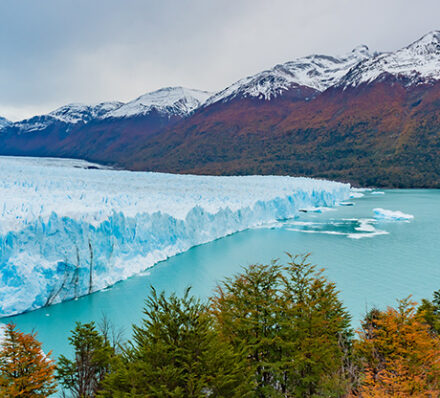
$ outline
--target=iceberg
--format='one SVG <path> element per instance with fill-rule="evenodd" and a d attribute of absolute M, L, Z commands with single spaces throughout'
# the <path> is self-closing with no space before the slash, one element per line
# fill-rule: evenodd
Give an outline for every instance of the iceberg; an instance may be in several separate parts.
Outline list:
<path fill-rule="evenodd" d="M 415 217 L 414 216 L 410 214 L 406 214 L 400 211 L 395 211 L 379 208 L 375 208 L 374 210 L 373 208 L 374 218 L 375 218 L 379 220 L 394 221 L 407 221 L 411 220 Z"/>
<path fill-rule="evenodd" d="M 295 217 L 300 209 L 333 206 L 349 198 L 351 191 L 348 184 L 319 180 L 281 176 L 243 176 L 225 177 L 181 175 L 147 172 L 135 172 L 107 169 L 80 160 L 0 157 L 1 178 L 0 185 L 0 316 L 10 316 L 79 297 L 108 287 L 117 282 L 144 271 L 158 262 L 190 248 L 246 229 L 253 228 L 279 220 Z"/>

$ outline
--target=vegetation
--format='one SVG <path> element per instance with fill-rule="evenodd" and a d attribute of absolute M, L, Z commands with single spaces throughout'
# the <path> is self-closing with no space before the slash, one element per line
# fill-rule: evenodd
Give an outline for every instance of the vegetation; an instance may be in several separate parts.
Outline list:
<path fill-rule="evenodd" d="M 46 356 L 41 349 L 41 343 L 37 341 L 34 334 L 25 334 L 17 330 L 13 324 L 8 324 L 5 329 L 4 338 L 1 345 L 0 354 L 0 396 L 7 398 L 45 398 L 56 391 L 54 375 L 55 366 L 53 362 L 50 358 L 50 352 Z"/>
<path fill-rule="evenodd" d="M 77 323 L 76 327 L 69 339 L 70 344 L 74 347 L 74 359 L 70 360 L 61 354 L 58 362 L 57 373 L 57 378 L 60 382 L 61 386 L 69 391 L 74 397 L 83 398 L 95 397 L 100 390 L 102 381 L 110 369 L 110 362 L 115 353 L 115 351 L 104 334 L 100 333 L 93 322 L 85 324 Z"/>
<path fill-rule="evenodd" d="M 334 284 L 327 282 L 306 257 L 291 257 L 286 267 L 275 264 L 250 266 L 244 273 L 226 281 L 217 291 L 217 295 L 212 298 L 212 312 L 223 339 L 237 349 L 244 349 L 255 384 L 254 394 L 259 397 L 286 396 L 312 397 L 317 396 L 341 396 L 347 390 L 350 378 L 345 364 L 349 359 L 351 340 L 350 318 L 338 298 Z"/>
<path fill-rule="evenodd" d="M 289 256 L 287 263 L 282 265 L 275 261 L 267 265 L 253 265 L 219 285 L 214 295 L 206 304 L 193 297 L 188 288 L 183 297 L 172 295 L 168 297 L 152 288 L 144 310 L 144 318 L 141 324 L 134 327 L 132 340 L 121 346 L 118 335 L 111 332 L 108 322 L 97 328 L 94 323 L 77 324 L 69 340 L 74 349 L 74 358 L 59 357 L 56 377 L 65 393 L 74 398 L 141 397 L 247 397 L 251 398 L 280 397 L 338 397 L 355 398 L 440 397 L 440 291 L 434 293 L 433 301 L 423 300 L 419 307 L 408 298 L 400 301 L 396 308 L 373 309 L 368 312 L 356 334 L 351 328 L 349 315 L 339 299 L 337 290 L 309 260 L 308 256 Z M 2 397 L 46 397 L 55 391 L 53 362 L 41 352 L 41 346 L 32 335 L 24 335 L 9 324 L 0 353 L 0 391 Z"/>
<path fill-rule="evenodd" d="M 113 370 L 104 383 L 103 397 L 119 397 L 137 396 L 148 397 L 203 397 L 208 395 L 216 397 L 243 397 L 250 391 L 245 360 L 241 355 L 219 339 L 204 305 L 194 298 L 189 296 L 189 288 L 182 299 L 172 295 L 169 299 L 153 290 L 147 301 L 142 326 L 135 326 L 133 342 L 126 348 L 121 356 L 114 362 Z"/>
<path fill-rule="evenodd" d="M 415 303 L 406 299 L 399 302 L 397 309 L 389 308 L 385 311 L 371 311 L 363 323 L 359 335 L 360 339 L 356 343 L 356 350 L 363 363 L 365 376 L 359 392 L 361 397 L 404 397 L 409 396 L 424 397 L 429 396 L 436 397 L 440 396 L 440 338 L 436 333 L 431 335 L 429 325 L 424 321 L 423 312 L 417 313 Z"/>

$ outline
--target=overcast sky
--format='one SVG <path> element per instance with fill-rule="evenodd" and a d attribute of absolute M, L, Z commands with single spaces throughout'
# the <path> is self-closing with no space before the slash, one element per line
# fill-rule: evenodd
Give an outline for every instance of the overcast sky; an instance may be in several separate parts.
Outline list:
<path fill-rule="evenodd" d="M 71 102 L 92 103 L 107 100 L 130 100 L 142 94 L 162 87 L 179 85 L 213 91 L 221 89 L 238 79 L 297 57 L 313 53 L 342 54 L 361 44 L 367 44 L 372 50 L 389 51 L 403 47 L 429 31 L 440 28 L 440 0 L 171 0 L 0 0 L 0 115 L 15 120 L 52 110 L 61 105 Z"/>

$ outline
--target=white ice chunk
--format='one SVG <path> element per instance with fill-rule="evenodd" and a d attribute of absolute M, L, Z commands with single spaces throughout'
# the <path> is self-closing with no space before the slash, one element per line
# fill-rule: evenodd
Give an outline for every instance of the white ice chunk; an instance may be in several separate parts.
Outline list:
<path fill-rule="evenodd" d="M 411 220 L 415 217 L 414 216 L 410 214 L 406 214 L 400 211 L 395 211 L 379 208 L 375 208 L 374 210 L 373 208 L 374 217 L 379 220 L 396 221 L 407 221 Z"/>

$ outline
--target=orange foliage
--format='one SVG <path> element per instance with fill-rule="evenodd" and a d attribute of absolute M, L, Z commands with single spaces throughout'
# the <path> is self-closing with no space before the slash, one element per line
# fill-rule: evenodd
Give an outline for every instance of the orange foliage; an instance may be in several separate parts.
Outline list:
<path fill-rule="evenodd" d="M 373 311 L 368 319 L 364 322 L 356 348 L 363 361 L 365 369 L 365 377 L 358 395 L 364 398 L 436 397 L 440 396 L 440 340 L 438 335 L 431 334 L 428 327 L 416 311 L 415 303 L 403 299 L 399 304 L 398 309 L 388 308 L 385 312 Z"/>
<path fill-rule="evenodd" d="M 55 366 L 50 357 L 50 353 L 45 356 L 41 349 L 41 343 L 36 340 L 34 334 L 25 334 L 16 330 L 13 324 L 6 325 L 5 337 L 0 350 L 0 396 L 10 398 L 20 397 L 21 398 L 34 398 L 47 397 L 56 391 L 55 387 L 54 374 Z"/>

